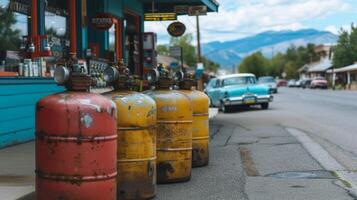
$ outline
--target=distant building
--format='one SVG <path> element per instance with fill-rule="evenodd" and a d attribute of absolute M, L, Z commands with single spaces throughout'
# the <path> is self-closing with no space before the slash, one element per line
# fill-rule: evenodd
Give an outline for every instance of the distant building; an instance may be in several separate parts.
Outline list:
<path fill-rule="evenodd" d="M 335 44 L 325 44 L 323 45 L 319 45 L 315 47 L 315 52 L 319 55 L 320 59 L 319 61 L 313 62 L 306 64 L 299 69 L 300 79 L 312 78 L 319 77 L 326 77 L 326 75 L 327 71 L 333 67 L 333 61 L 332 63 L 333 53 L 332 48 Z"/>
<path fill-rule="evenodd" d="M 332 81 L 334 80 L 338 83 L 336 84 L 341 84 L 346 86 L 346 89 L 357 90 L 357 62 L 356 62 L 352 65 L 341 68 L 332 70 L 328 70 L 329 76 Z"/>

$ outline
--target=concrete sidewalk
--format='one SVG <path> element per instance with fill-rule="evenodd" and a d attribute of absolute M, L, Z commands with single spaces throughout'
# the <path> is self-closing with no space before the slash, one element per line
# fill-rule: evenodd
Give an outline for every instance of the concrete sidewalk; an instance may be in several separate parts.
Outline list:
<path fill-rule="evenodd" d="M 35 189 L 35 142 L 30 142 L 28 143 L 22 144 L 2 149 L 0 149 L 0 200 L 15 200 L 20 198 L 24 200 L 27 199 L 33 199 L 34 195 L 32 194 Z M 210 119 L 214 117 L 218 114 L 218 110 L 214 108 L 210 108 L 209 115 Z"/>
<path fill-rule="evenodd" d="M 35 161 L 34 157 L 35 151 L 34 146 L 34 142 L 18 145 L 0 150 L 0 200 L 10 200 L 17 199 L 25 195 L 34 191 L 35 179 L 34 168 L 35 170 Z"/>
<path fill-rule="evenodd" d="M 313 159 L 296 138 L 290 135 L 286 128 L 278 124 L 272 124 L 266 117 L 256 117 L 258 112 L 259 116 L 265 111 L 255 111 L 254 109 L 248 113 L 221 114 L 210 120 L 210 134 L 211 138 L 210 149 L 210 164 L 206 167 L 193 169 L 191 181 L 177 184 L 158 185 L 156 200 L 218 200 L 234 200 L 241 199 L 264 200 L 309 199 L 318 200 L 353 199 L 346 190 L 346 185 L 332 173 L 322 168 L 318 162 Z M 34 191 L 34 142 L 0 150 L 0 200 L 9 200 L 16 199 Z M 33 193 L 21 200 L 33 200 Z"/>

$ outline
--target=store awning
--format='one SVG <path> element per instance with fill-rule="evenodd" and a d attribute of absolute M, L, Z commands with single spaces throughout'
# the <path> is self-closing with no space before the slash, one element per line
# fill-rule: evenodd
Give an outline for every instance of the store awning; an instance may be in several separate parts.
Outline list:
<path fill-rule="evenodd" d="M 175 7 L 178 6 L 206 6 L 208 12 L 218 12 L 219 3 L 215 0 L 139 0 L 144 3 L 144 9 L 145 13 L 153 13 L 151 12 L 160 13 L 172 13 L 175 11 Z M 154 7 L 154 12 L 153 10 Z"/>
<path fill-rule="evenodd" d="M 329 69 L 333 67 L 332 60 L 328 58 L 323 58 L 323 59 L 316 63 L 311 66 L 310 67 L 308 71 L 308 72 L 312 73 L 321 72 L 325 72 Z"/>
<path fill-rule="evenodd" d="M 332 70 L 329 70 L 328 73 L 341 73 L 346 72 L 357 71 L 357 63 L 355 63 L 355 64 L 341 68 L 336 69 Z"/>

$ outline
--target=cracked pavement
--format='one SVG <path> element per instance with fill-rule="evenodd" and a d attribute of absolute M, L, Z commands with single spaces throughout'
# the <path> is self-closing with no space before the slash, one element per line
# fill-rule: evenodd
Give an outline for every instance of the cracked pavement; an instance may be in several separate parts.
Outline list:
<path fill-rule="evenodd" d="M 263 200 L 279 200 L 292 199 L 333 200 L 356 199 L 348 190 L 348 183 L 341 181 L 334 172 L 327 171 L 314 159 L 298 140 L 289 133 L 287 128 L 294 127 L 309 131 L 317 131 L 313 129 L 307 129 L 315 123 L 309 123 L 309 119 L 301 120 L 306 117 L 294 110 L 305 109 L 308 113 L 310 108 L 292 107 L 297 100 L 291 100 L 298 92 L 285 89 L 283 93 L 276 96 L 276 100 L 272 105 L 271 109 L 263 111 L 258 108 L 244 109 L 239 109 L 234 112 L 226 114 L 220 114 L 210 121 L 210 133 L 211 137 L 210 150 L 210 163 L 208 167 L 193 169 L 191 182 L 158 186 L 157 199 L 172 199 L 176 200 L 193 199 L 215 199 L 234 200 L 238 199 Z"/>

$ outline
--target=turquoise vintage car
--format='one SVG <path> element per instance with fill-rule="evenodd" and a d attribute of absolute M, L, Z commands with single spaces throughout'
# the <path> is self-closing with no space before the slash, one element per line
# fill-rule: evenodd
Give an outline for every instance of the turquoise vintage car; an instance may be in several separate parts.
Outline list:
<path fill-rule="evenodd" d="M 257 80 L 254 74 L 242 74 L 237 74 L 222 76 L 217 78 L 211 79 L 207 86 L 205 90 L 210 99 L 211 106 L 218 107 L 221 111 L 226 112 L 230 111 L 234 106 L 243 105 L 261 105 L 262 109 L 269 109 L 269 103 L 273 101 L 273 97 L 270 90 L 267 86 L 257 84 Z"/>

